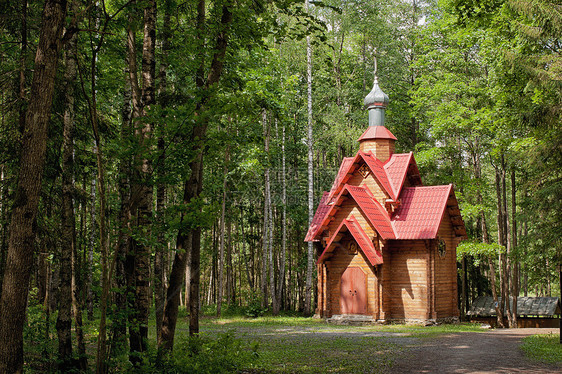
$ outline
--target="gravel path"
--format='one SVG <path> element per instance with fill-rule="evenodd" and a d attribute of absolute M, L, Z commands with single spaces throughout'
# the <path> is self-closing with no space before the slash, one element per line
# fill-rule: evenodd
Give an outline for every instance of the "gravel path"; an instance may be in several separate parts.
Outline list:
<path fill-rule="evenodd" d="M 558 329 L 499 329 L 480 333 L 473 333 L 469 332 L 452 334 L 429 340 L 421 345 L 417 344 L 405 353 L 395 364 L 392 369 L 392 373 L 524 373 L 528 374 L 551 373 L 562 373 L 562 367 L 548 366 L 531 361 L 525 358 L 523 353 L 519 346 L 523 337 L 536 334 L 546 334 L 550 332 L 558 332 Z"/>

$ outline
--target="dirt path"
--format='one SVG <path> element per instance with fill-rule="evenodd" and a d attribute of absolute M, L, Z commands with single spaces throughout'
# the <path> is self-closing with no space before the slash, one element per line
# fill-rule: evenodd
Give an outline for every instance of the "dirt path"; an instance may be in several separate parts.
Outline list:
<path fill-rule="evenodd" d="M 562 367 L 546 366 L 526 359 L 519 346 L 523 337 L 536 334 L 542 334 L 559 331 L 556 329 L 519 329 L 509 330 L 493 330 L 481 333 L 473 333 L 469 332 L 452 334 L 429 340 L 421 344 L 417 343 L 398 360 L 392 368 L 392 373 L 524 373 L 528 374 L 551 373 L 562 373 Z"/>

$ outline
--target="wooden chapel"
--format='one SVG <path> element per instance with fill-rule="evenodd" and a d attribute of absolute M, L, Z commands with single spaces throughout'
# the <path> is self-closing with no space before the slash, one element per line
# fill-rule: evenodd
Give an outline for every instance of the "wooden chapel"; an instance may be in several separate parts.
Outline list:
<path fill-rule="evenodd" d="M 364 317 L 369 320 L 382 322 L 399 321 L 423 323 L 458 319 L 457 288 L 456 246 L 467 235 L 452 185 L 423 186 L 413 153 L 394 154 L 396 137 L 384 126 L 385 110 L 390 98 L 380 89 L 375 72 L 374 88 L 365 98 L 364 103 L 369 115 L 369 126 L 359 139 L 359 150 L 355 156 L 344 159 L 330 191 L 323 194 L 305 239 L 316 243 L 317 254 L 318 294 L 316 314 L 324 318 Z"/>

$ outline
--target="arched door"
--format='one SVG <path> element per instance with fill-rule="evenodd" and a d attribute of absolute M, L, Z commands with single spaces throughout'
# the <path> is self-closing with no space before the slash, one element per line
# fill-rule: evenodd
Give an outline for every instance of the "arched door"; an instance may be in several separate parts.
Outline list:
<path fill-rule="evenodd" d="M 341 314 L 367 314 L 367 308 L 366 275 L 360 267 L 348 267 L 341 276 L 340 297 L 340 308 Z"/>

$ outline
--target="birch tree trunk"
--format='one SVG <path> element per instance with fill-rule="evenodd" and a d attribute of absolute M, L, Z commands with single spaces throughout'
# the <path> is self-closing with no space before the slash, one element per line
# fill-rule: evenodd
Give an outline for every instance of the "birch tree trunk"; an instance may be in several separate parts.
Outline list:
<path fill-rule="evenodd" d="M 275 273 L 275 268 L 273 252 L 273 214 L 272 209 L 271 186 L 269 176 L 269 168 L 267 169 L 268 177 L 267 182 L 268 184 L 267 189 L 268 225 L 268 236 L 267 240 L 268 244 L 268 254 L 270 291 L 272 300 L 272 309 L 274 314 L 278 314 L 279 308 L 276 290 Z"/>
<path fill-rule="evenodd" d="M 313 191 L 314 184 L 313 181 L 313 130 L 312 126 L 313 122 L 312 115 L 312 51 L 310 37 L 308 34 L 306 38 L 307 46 L 307 107 L 308 129 L 307 135 L 308 157 L 308 221 L 309 227 L 312 222 L 314 213 L 313 198 L 314 200 Z M 306 273 L 305 296 L 304 315 L 311 315 L 312 309 L 312 279 L 314 266 L 313 262 L 314 258 L 314 248 L 312 242 L 308 242 L 307 255 L 307 268 Z M 309 7 L 309 1 L 305 0 L 305 9 L 308 13 Z"/>
<path fill-rule="evenodd" d="M 22 143 L 17 188 L 9 229 L 8 250 L 0 303 L 0 343 L 0 373 L 19 373 L 23 371 L 23 326 L 25 321 L 29 282 L 34 256 L 34 245 L 36 234 L 36 219 L 46 154 L 47 132 L 53 98 L 55 79 L 61 44 L 61 37 L 65 19 L 67 4 L 65 0 L 46 0 L 43 9 L 29 103 L 26 115 Z"/>
<path fill-rule="evenodd" d="M 267 307 L 268 303 L 267 277 L 268 265 L 267 267 L 268 251 L 268 241 L 269 237 L 268 233 L 269 227 L 268 221 L 269 217 L 268 199 L 269 195 L 269 159 L 267 158 L 267 162 L 264 172 L 264 184 L 265 188 L 264 195 L 264 213 L 263 224 L 262 247 L 261 276 L 261 282 L 260 282 L 262 294 L 262 308 Z M 267 157 L 269 154 L 269 134 L 267 122 L 267 113 L 265 109 L 262 112 L 262 120 L 264 143 L 264 150 Z"/>

